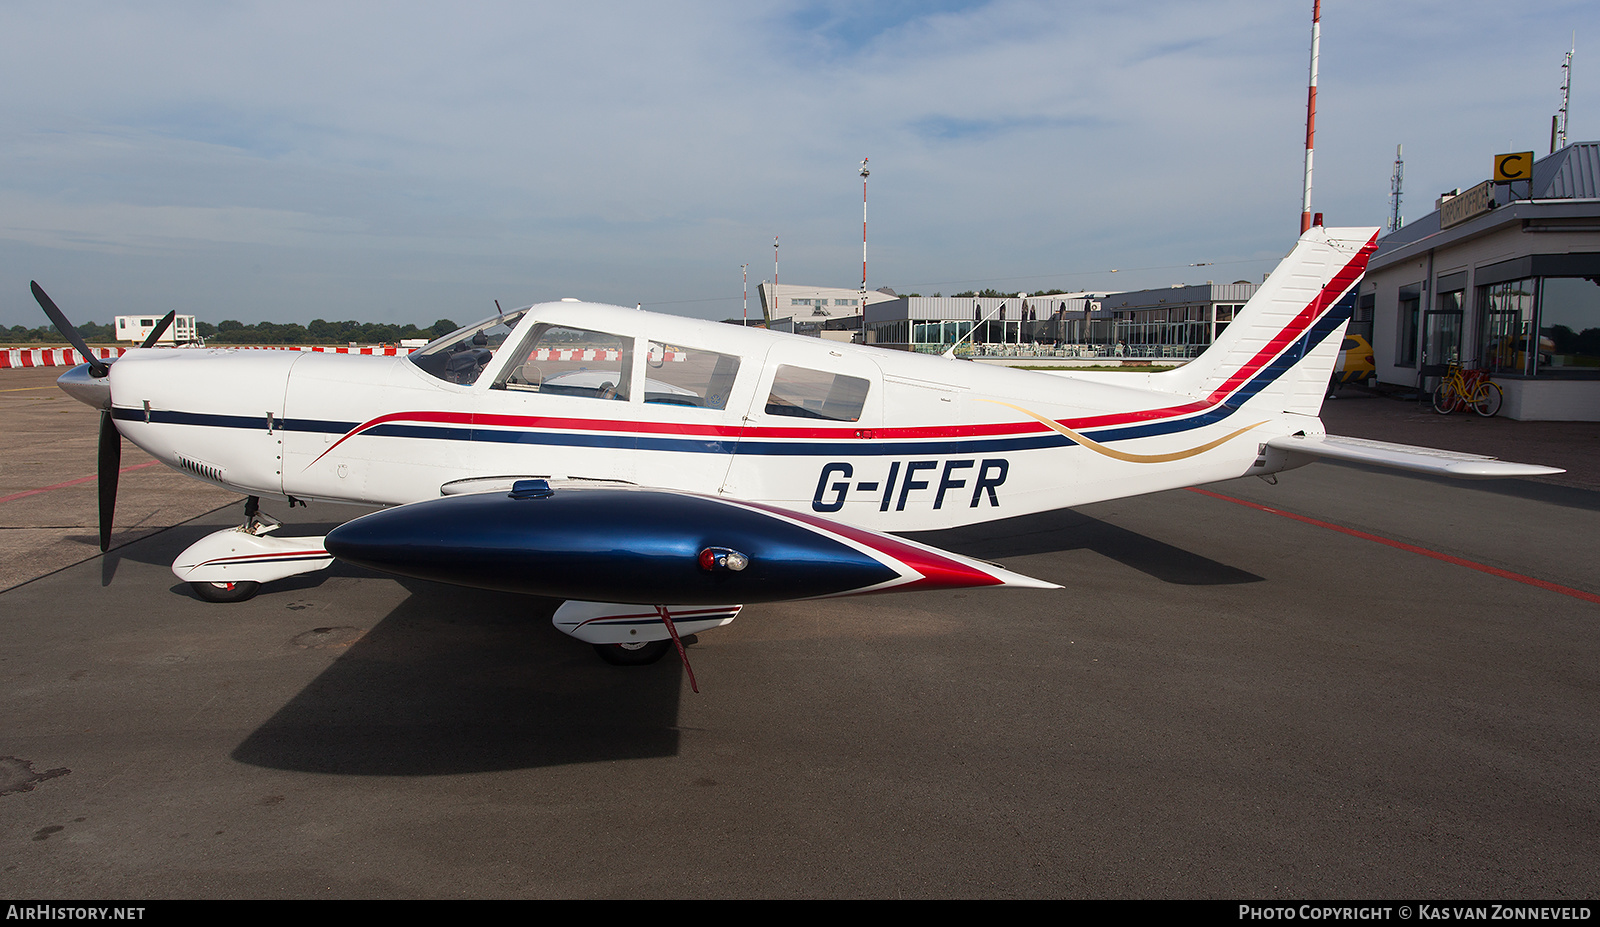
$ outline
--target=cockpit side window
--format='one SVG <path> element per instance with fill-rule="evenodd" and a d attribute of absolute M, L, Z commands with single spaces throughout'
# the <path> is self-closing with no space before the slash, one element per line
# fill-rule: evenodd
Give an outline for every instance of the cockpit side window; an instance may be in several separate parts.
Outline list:
<path fill-rule="evenodd" d="M 765 408 L 766 414 L 847 422 L 858 421 L 864 408 L 870 383 L 862 378 L 782 364 L 777 370 Z"/>
<path fill-rule="evenodd" d="M 630 398 L 633 355 L 633 338 L 551 324 L 543 324 L 533 328 L 495 387 L 508 390 L 626 401 Z"/>
<path fill-rule="evenodd" d="M 458 330 L 429 344 L 409 355 L 409 360 L 427 373 L 448 382 L 464 385 L 473 385 L 521 319 L 525 309 L 508 314 L 494 317 Z"/>
<path fill-rule="evenodd" d="M 651 403 L 706 408 L 720 410 L 725 409 L 740 366 L 740 357 L 662 342 L 650 341 L 646 360 L 644 402 Z"/>

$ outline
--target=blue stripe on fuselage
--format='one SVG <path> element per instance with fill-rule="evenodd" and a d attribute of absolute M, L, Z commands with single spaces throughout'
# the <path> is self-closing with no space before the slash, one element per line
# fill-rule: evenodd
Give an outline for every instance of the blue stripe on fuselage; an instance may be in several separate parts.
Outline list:
<path fill-rule="evenodd" d="M 513 444 L 759 456 L 875 456 L 983 454 L 1073 446 L 1076 442 L 1059 433 L 983 438 L 959 438 L 907 441 L 866 440 L 827 442 L 755 439 L 667 437 L 648 435 L 497 429 L 432 424 L 387 422 L 360 432 L 364 436 Z M 1348 311 L 1334 306 L 1294 343 L 1218 406 L 1187 417 L 1083 430 L 1098 441 L 1107 442 L 1179 433 L 1225 421 L 1247 401 L 1271 385 L 1348 319 Z M 267 417 L 213 414 L 117 407 L 112 410 L 114 420 L 263 431 L 269 427 Z M 307 419 L 273 420 L 273 429 L 313 434 L 348 435 L 362 423 Z"/>

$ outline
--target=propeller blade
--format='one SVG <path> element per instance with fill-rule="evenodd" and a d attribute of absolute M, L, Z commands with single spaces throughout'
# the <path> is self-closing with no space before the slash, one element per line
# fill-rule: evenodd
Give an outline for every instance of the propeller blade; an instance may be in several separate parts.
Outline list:
<path fill-rule="evenodd" d="M 108 372 L 108 366 L 93 355 L 86 343 L 75 328 L 51 299 L 36 282 L 31 282 L 31 290 L 36 300 L 54 325 L 88 363 L 91 374 L 97 378 L 104 378 Z"/>
<path fill-rule="evenodd" d="M 121 455 L 121 437 L 116 428 L 110 410 L 101 411 L 98 453 L 99 541 L 102 553 L 109 549 L 117 490 Z"/>
<path fill-rule="evenodd" d="M 174 309 L 164 316 L 155 328 L 153 329 L 140 346 L 142 348 L 148 348 L 153 347 L 158 340 L 171 325 L 175 318 L 176 310 Z"/>
<path fill-rule="evenodd" d="M 121 437 L 114 423 L 110 409 L 101 409 L 97 456 L 99 519 L 99 542 L 102 553 L 109 549 L 113 522 L 121 455 Z M 101 380 L 108 375 L 109 366 L 93 354 L 80 334 L 54 302 L 37 283 L 31 281 L 31 290 L 36 300 L 58 330 L 86 360 L 91 376 Z M 146 348 L 162 333 L 175 317 L 175 310 L 167 315 L 145 343 Z"/>

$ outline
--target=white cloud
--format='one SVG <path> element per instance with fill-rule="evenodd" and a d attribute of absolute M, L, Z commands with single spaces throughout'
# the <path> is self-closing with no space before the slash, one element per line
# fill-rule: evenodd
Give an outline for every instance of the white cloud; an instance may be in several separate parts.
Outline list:
<path fill-rule="evenodd" d="M 145 253 L 154 256 L 210 245 L 254 245 L 284 247 L 319 247 L 364 232 L 358 219 L 326 218 L 290 211 L 243 207 L 147 206 L 115 203 L 65 204 L 0 193 L 0 238 L 69 250 L 97 250 Z"/>
<path fill-rule="evenodd" d="M 152 309 L 181 302 L 291 320 L 369 313 L 373 319 L 465 318 L 494 298 L 576 295 L 716 316 L 735 314 L 742 262 L 756 280 L 770 276 L 772 235 L 783 235 L 783 279 L 850 285 L 860 272 L 860 157 L 871 155 L 871 284 L 934 291 L 950 280 L 1074 287 L 1162 285 L 1192 276 L 1188 263 L 1214 260 L 1216 277 L 1258 277 L 1289 245 L 1298 222 L 1310 5 L 1224 0 L 1114 4 L 1005 1 L 992 3 L 558 4 L 9 4 L 0 9 L 0 34 L 14 38 L 0 62 L 0 252 L 0 324 L 38 324 L 25 281 L 49 271 L 85 293 Z M 1495 151 L 1546 147 L 1560 64 L 1583 4 L 1558 2 L 1510 13 L 1484 2 L 1351 3 L 1324 5 L 1315 207 L 1336 224 L 1382 223 L 1395 143 L 1407 145 L 1408 214 L 1425 212 L 1438 190 L 1479 181 Z M 1595 137 L 1592 114 L 1579 94 L 1573 137 Z M 1104 274 L 1110 268 L 1156 268 L 1141 276 Z"/>

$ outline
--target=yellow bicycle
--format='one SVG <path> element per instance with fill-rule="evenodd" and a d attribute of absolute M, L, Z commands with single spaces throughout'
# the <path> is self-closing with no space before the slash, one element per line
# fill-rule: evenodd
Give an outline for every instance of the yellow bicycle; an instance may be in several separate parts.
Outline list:
<path fill-rule="evenodd" d="M 1454 363 L 1450 363 L 1447 373 L 1433 393 L 1432 401 L 1433 407 L 1438 414 L 1448 414 L 1455 411 L 1470 408 L 1485 417 L 1491 417 L 1498 413 L 1503 402 L 1503 393 L 1500 386 L 1492 381 L 1484 371 L 1465 369 Z"/>

